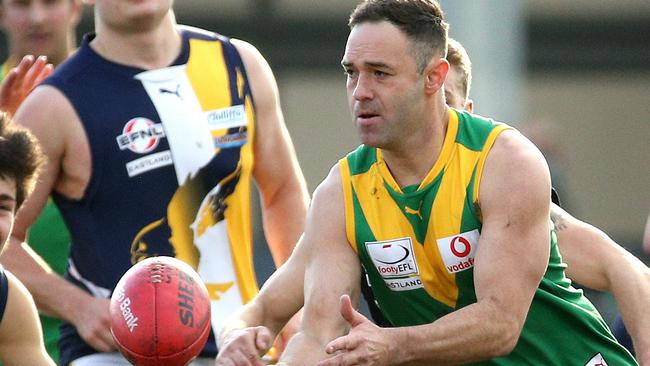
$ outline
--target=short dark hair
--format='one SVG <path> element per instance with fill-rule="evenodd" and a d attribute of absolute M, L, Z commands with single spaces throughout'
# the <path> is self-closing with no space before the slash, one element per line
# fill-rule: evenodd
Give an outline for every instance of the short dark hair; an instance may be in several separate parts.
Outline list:
<path fill-rule="evenodd" d="M 448 25 L 445 21 L 443 12 L 437 1 L 433 0 L 366 0 L 355 8 L 350 17 L 348 25 L 351 29 L 361 23 L 387 21 L 396 26 L 413 40 L 414 56 L 420 73 L 424 71 L 433 56 L 437 54 L 441 57 L 445 57 L 447 49 L 447 41 Z"/>
<path fill-rule="evenodd" d="M 465 99 L 468 99 L 471 86 L 472 75 L 471 66 L 471 61 L 466 50 L 461 43 L 452 38 L 448 38 L 447 53 L 447 59 L 452 67 L 454 67 L 460 72 L 461 91 Z"/>
<path fill-rule="evenodd" d="M 26 129 L 14 124 L 8 114 L 0 111 L 0 177 L 15 180 L 16 186 L 16 204 L 15 209 L 18 210 L 24 201 L 32 192 L 38 176 L 38 171 L 42 165 L 45 159 L 37 139 Z"/>

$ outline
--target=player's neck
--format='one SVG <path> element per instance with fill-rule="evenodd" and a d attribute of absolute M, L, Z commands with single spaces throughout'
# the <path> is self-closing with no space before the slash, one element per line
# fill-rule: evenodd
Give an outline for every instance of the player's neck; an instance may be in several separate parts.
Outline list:
<path fill-rule="evenodd" d="M 419 184 L 425 179 L 440 157 L 443 147 L 447 130 L 449 116 L 447 108 L 443 104 L 441 108 L 431 116 L 433 118 L 425 125 L 428 127 L 417 133 L 411 134 L 409 140 L 401 143 L 399 149 L 382 149 L 382 154 L 387 166 L 396 182 L 402 187 Z"/>
<path fill-rule="evenodd" d="M 168 66 L 178 57 L 182 46 L 181 37 L 177 30 L 173 18 L 167 17 L 156 28 L 146 32 L 124 32 L 106 27 L 98 26 L 96 38 L 91 41 L 91 47 L 104 58 L 114 62 L 149 70 Z"/>

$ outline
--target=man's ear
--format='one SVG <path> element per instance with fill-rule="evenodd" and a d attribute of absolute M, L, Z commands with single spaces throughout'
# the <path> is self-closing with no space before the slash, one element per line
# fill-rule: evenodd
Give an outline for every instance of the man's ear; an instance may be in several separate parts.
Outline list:
<path fill-rule="evenodd" d="M 72 7 L 71 12 L 72 10 L 71 24 L 73 25 L 73 29 L 77 27 L 81 19 L 83 12 L 83 7 L 86 2 L 85 0 L 83 2 L 80 0 L 73 0 L 71 5 Z"/>
<path fill-rule="evenodd" d="M 446 59 L 442 58 L 433 58 L 429 64 L 424 70 L 425 82 L 424 84 L 426 92 L 432 94 L 438 92 L 443 86 L 447 76 L 450 67 L 449 63 Z"/>
<path fill-rule="evenodd" d="M 465 103 L 464 109 L 467 111 L 471 113 L 473 113 L 474 107 L 474 101 L 471 99 L 467 99 Z"/>

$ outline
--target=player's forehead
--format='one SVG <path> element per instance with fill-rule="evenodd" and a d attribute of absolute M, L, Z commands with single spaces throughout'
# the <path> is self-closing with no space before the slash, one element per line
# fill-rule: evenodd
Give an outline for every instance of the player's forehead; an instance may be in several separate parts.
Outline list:
<path fill-rule="evenodd" d="M 410 42 L 406 36 L 401 30 L 392 24 L 386 21 L 378 22 L 366 22 L 358 24 L 352 28 L 347 41 L 344 54 L 341 63 L 343 65 L 359 67 L 366 65 L 382 64 L 392 66 L 397 66 L 404 61 L 405 58 L 412 58 L 412 52 L 410 52 Z"/>

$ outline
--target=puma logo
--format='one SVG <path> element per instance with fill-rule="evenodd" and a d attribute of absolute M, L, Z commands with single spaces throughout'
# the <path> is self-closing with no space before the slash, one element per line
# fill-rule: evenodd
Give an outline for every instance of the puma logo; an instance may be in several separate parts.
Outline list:
<path fill-rule="evenodd" d="M 179 91 L 180 85 L 177 85 L 176 90 L 172 90 L 164 88 L 159 88 L 159 92 L 162 94 L 170 94 L 175 95 L 180 99 L 182 100 L 183 99 L 180 95 Z"/>
<path fill-rule="evenodd" d="M 420 210 L 421 206 L 420 204 L 420 208 L 419 208 L 416 210 L 411 208 L 407 206 L 403 207 L 405 208 L 405 213 L 413 215 L 415 215 L 421 220 L 422 220 L 422 216 Z"/>

